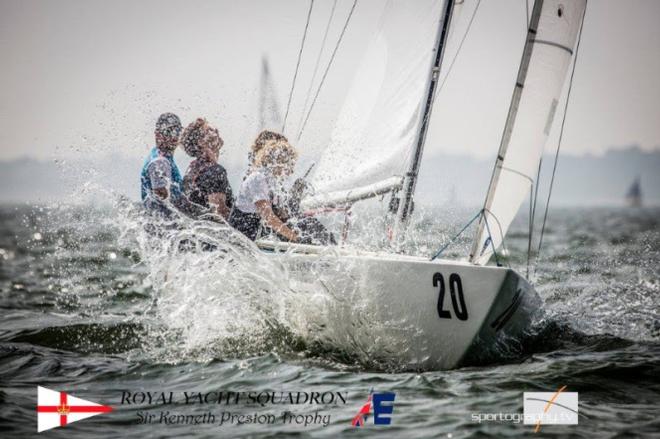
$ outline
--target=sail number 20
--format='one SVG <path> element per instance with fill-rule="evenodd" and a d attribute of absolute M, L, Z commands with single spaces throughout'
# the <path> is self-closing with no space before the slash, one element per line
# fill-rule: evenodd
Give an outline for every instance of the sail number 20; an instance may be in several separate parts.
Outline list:
<path fill-rule="evenodd" d="M 453 311 L 457 319 L 464 321 L 468 319 L 468 311 L 465 302 L 463 291 L 461 278 L 458 274 L 452 273 L 449 278 L 449 287 Z M 438 288 L 439 292 L 437 306 L 437 311 L 440 318 L 452 319 L 452 315 L 450 311 L 444 308 L 445 294 L 446 289 L 444 277 L 441 273 L 435 273 L 433 276 L 433 286 Z"/>

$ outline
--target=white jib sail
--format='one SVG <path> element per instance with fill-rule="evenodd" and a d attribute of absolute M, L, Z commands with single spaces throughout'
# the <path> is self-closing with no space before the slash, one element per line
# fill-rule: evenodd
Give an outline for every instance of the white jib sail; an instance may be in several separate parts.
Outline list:
<path fill-rule="evenodd" d="M 558 100 L 570 66 L 577 37 L 586 5 L 586 0 L 536 0 L 532 14 L 526 47 L 528 57 L 524 55 L 495 168 L 470 258 L 473 263 L 485 265 L 493 254 L 493 248 L 498 249 L 502 244 L 508 229 L 523 202 L 527 199 L 536 178 L 539 164 L 558 105 Z"/>
<path fill-rule="evenodd" d="M 380 182 L 395 176 L 402 176 L 406 169 L 421 121 L 429 73 L 433 62 L 433 51 L 444 2 L 440 0 L 390 0 L 383 3 L 381 17 L 355 75 L 331 136 L 331 140 L 316 166 L 311 182 L 317 194 L 334 191 L 351 189 Z"/>

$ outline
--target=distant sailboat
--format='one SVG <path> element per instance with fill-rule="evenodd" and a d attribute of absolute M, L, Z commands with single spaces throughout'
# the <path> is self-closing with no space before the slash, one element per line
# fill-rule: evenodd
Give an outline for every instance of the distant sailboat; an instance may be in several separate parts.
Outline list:
<path fill-rule="evenodd" d="M 641 207 L 642 205 L 641 179 L 638 175 L 630 187 L 625 197 L 626 203 L 629 207 Z"/>
<path fill-rule="evenodd" d="M 259 129 L 272 129 L 281 126 L 282 122 L 282 117 L 279 111 L 280 107 L 271 75 L 268 60 L 264 55 L 262 58 L 262 65 L 260 81 L 260 87 L 258 107 L 259 117 Z"/>

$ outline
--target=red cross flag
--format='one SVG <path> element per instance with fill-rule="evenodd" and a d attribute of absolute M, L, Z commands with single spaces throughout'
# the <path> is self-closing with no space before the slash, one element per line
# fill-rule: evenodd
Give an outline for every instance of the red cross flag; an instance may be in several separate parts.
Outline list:
<path fill-rule="evenodd" d="M 65 425 L 90 417 L 103 413 L 107 413 L 113 410 L 111 407 L 95 403 L 66 394 L 68 393 L 54 391 L 43 387 L 38 386 L 38 404 L 37 408 L 38 426 L 38 432 L 40 432 Z"/>

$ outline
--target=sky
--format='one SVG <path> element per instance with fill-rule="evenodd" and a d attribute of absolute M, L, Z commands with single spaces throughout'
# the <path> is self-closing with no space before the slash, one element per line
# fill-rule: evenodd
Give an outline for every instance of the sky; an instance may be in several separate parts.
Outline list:
<path fill-rule="evenodd" d="M 176 1 L 22 0 L 0 0 L 0 161 L 24 157 L 65 160 L 75 157 L 116 154 L 141 160 L 153 141 L 153 125 L 160 112 L 175 111 L 185 123 L 203 115 L 219 128 L 225 140 L 223 155 L 228 163 L 240 163 L 258 130 L 260 86 L 263 56 L 268 57 L 270 102 L 282 115 L 289 94 L 309 6 L 309 0 Z M 660 0 L 591 0 L 588 5 L 562 149 L 565 154 L 602 154 L 608 149 L 638 145 L 645 150 L 660 150 Z M 493 156 L 498 147 L 524 40 L 526 15 L 525 0 L 482 0 L 473 24 L 443 89 L 436 101 L 425 153 L 455 153 L 480 158 Z M 321 148 L 328 140 L 337 113 L 374 23 L 373 0 L 359 0 L 308 126 L 298 145 L 303 151 Z M 333 0 L 316 0 L 290 111 L 289 137 L 296 132 Z M 325 67 L 353 0 L 338 0 L 320 63 Z M 455 22 L 454 37 L 462 36 L 477 0 L 467 0 Z M 553 129 L 549 145 L 556 143 L 558 129 Z"/>

